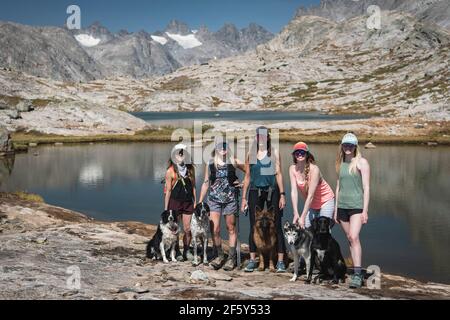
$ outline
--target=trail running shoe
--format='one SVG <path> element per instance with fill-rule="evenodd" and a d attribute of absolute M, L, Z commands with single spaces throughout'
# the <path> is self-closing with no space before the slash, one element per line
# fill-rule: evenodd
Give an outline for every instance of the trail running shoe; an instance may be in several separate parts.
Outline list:
<path fill-rule="evenodd" d="M 361 288 L 363 283 L 362 275 L 360 274 L 353 274 L 350 281 L 349 288 L 356 289 Z"/>
<path fill-rule="evenodd" d="M 256 261 L 252 260 L 250 260 L 247 265 L 245 269 L 243 270 L 246 272 L 252 272 L 256 269 L 257 265 Z"/>
<path fill-rule="evenodd" d="M 276 269 L 277 267 L 276 273 L 284 273 L 286 272 L 286 268 L 284 263 L 283 261 L 279 261 L 277 264 Z"/>

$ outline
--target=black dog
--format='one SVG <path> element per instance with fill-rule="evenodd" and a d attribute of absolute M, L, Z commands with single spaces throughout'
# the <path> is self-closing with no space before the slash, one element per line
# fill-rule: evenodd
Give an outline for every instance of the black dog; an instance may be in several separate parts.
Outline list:
<path fill-rule="evenodd" d="M 316 264 L 320 271 L 319 275 L 313 279 L 315 284 L 318 278 L 320 281 L 325 278 L 330 279 L 332 278 L 332 283 L 337 284 L 341 281 L 345 283 L 345 276 L 347 268 L 338 243 L 332 236 L 330 232 L 331 219 L 326 217 L 317 217 L 312 222 L 312 230 L 314 235 L 311 247 L 312 252 L 311 257 L 310 273 L 311 275 Z"/>
<path fill-rule="evenodd" d="M 175 253 L 175 249 L 178 242 L 178 235 L 179 231 L 178 220 L 178 215 L 176 211 L 172 210 L 165 210 L 161 215 L 161 219 L 156 233 L 148 244 L 147 247 L 147 257 L 151 259 L 162 259 L 165 263 L 169 263 L 165 253 L 170 249 L 170 255 L 172 262 L 176 262 Z"/>

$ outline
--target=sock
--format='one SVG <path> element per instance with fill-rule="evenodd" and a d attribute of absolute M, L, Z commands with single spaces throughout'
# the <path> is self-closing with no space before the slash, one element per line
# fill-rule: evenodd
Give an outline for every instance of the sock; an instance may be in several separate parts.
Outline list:
<path fill-rule="evenodd" d="M 215 250 L 217 253 L 218 258 L 219 256 L 223 256 L 223 252 L 221 244 L 220 246 L 215 246 Z"/>
<path fill-rule="evenodd" d="M 354 270 L 354 274 L 359 274 L 360 276 L 362 268 L 360 267 L 355 267 L 353 268 Z"/>
<path fill-rule="evenodd" d="M 229 258 L 234 259 L 235 259 L 236 255 L 236 247 L 230 247 L 229 250 Z"/>

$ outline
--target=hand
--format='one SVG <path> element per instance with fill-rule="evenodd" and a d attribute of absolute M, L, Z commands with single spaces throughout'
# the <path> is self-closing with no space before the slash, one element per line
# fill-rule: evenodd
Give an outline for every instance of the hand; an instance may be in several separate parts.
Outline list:
<path fill-rule="evenodd" d="M 337 211 L 335 211 L 333 216 L 333 220 L 334 220 L 336 224 L 340 224 L 340 222 L 337 216 Z"/>
<path fill-rule="evenodd" d="M 362 215 L 361 216 L 361 220 L 363 225 L 366 224 L 367 224 L 368 220 L 368 215 L 367 211 L 363 211 Z"/>
<path fill-rule="evenodd" d="M 300 218 L 299 214 L 298 213 L 294 213 L 294 217 L 293 222 L 294 225 L 297 224 Z"/>
<path fill-rule="evenodd" d="M 305 229 L 305 221 L 306 215 L 301 214 L 303 215 L 300 217 L 300 223 L 299 221 L 300 227 L 301 229 Z"/>
<path fill-rule="evenodd" d="M 286 204 L 285 196 L 283 195 L 281 195 L 279 202 L 279 206 L 280 210 L 285 208 Z"/>
<path fill-rule="evenodd" d="M 241 208 L 241 210 L 239 211 L 244 212 L 246 208 L 248 205 L 248 203 L 246 199 L 242 199 Z"/>

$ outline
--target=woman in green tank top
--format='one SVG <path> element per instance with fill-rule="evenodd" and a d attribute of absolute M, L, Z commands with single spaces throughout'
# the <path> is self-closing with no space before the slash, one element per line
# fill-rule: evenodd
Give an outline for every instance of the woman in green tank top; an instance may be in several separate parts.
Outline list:
<path fill-rule="evenodd" d="M 352 132 L 345 135 L 339 148 L 338 155 L 336 161 L 336 169 L 339 176 L 336 189 L 336 203 L 334 217 L 336 223 L 340 224 L 348 239 L 354 268 L 354 273 L 351 278 L 350 285 L 351 288 L 358 288 L 362 286 L 363 279 L 361 273 L 361 264 L 362 252 L 359 234 L 362 227 L 368 220 L 368 214 L 370 183 L 370 167 L 368 161 L 363 158 L 359 149 L 357 137 Z"/>

